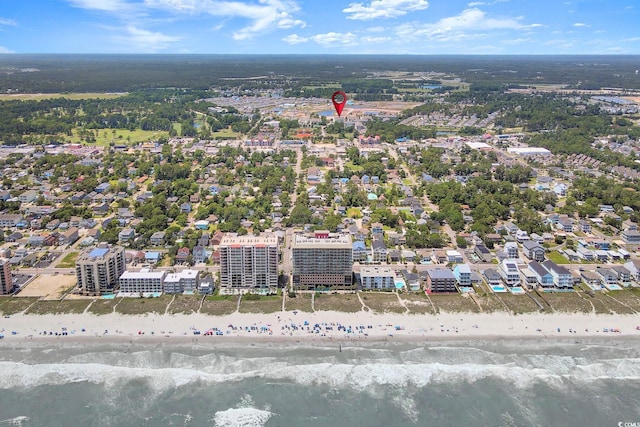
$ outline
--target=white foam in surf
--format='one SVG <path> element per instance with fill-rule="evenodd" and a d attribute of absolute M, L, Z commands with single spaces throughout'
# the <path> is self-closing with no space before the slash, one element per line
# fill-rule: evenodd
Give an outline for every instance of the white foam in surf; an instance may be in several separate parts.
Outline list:
<path fill-rule="evenodd" d="M 215 413 L 214 420 L 216 427 L 261 427 L 265 425 L 267 421 L 274 415 L 270 412 L 254 408 L 231 408 L 224 411 L 219 411 Z"/>
<path fill-rule="evenodd" d="M 0 425 L 21 426 L 23 425 L 23 423 L 30 420 L 30 418 L 26 416 L 20 416 L 16 417 L 0 421 Z"/>
<path fill-rule="evenodd" d="M 255 408 L 255 404 L 252 397 L 249 395 L 244 395 L 236 408 L 231 408 L 224 411 L 217 411 L 214 418 L 215 427 L 263 427 L 268 420 L 273 416 L 272 412 L 266 408 L 262 410 Z"/>

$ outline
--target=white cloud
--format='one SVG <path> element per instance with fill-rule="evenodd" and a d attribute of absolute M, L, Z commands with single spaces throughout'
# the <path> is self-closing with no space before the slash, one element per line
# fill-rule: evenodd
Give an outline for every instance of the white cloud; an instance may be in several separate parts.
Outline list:
<path fill-rule="evenodd" d="M 373 0 L 370 4 L 366 5 L 363 3 L 352 3 L 342 11 L 347 14 L 347 19 L 358 20 L 369 20 L 383 18 L 394 18 L 402 16 L 410 12 L 427 9 L 430 4 L 425 0 Z"/>
<path fill-rule="evenodd" d="M 375 44 L 388 42 L 392 40 L 392 38 L 383 36 L 378 37 L 372 36 L 363 36 L 361 39 L 362 43 L 369 44 Z"/>
<path fill-rule="evenodd" d="M 3 46 L 0 46 L 0 54 L 5 54 L 14 53 L 14 52 L 7 48 Z"/>
<path fill-rule="evenodd" d="M 123 30 L 126 32 L 115 37 L 115 40 L 128 46 L 134 48 L 135 51 L 155 52 L 163 50 L 169 47 L 174 43 L 182 40 L 182 37 L 171 36 L 163 34 L 159 32 L 154 32 L 139 28 L 130 25 Z"/>
<path fill-rule="evenodd" d="M 311 41 L 312 40 L 321 45 L 326 47 L 333 46 L 343 46 L 352 45 L 356 44 L 356 35 L 350 32 L 345 33 L 329 32 L 330 33 L 318 34 L 311 37 Z"/>
<path fill-rule="evenodd" d="M 404 41 L 409 41 L 421 39 L 433 39 L 443 41 L 462 40 L 474 37 L 484 36 L 483 32 L 501 30 L 524 30 L 529 27 L 520 23 L 521 18 L 493 18 L 487 17 L 486 13 L 476 8 L 463 10 L 459 15 L 441 19 L 435 23 L 406 23 L 398 26 L 395 30 L 400 39 Z"/>
<path fill-rule="evenodd" d="M 585 23 L 579 22 L 577 22 L 573 24 L 573 27 L 587 27 L 589 26 Z"/>
<path fill-rule="evenodd" d="M 14 20 L 0 17 L 0 26 L 17 26 L 17 24 Z"/>
<path fill-rule="evenodd" d="M 135 9 L 137 5 L 132 4 L 124 0 L 67 0 L 71 5 L 80 8 L 122 14 L 128 13 Z"/>
<path fill-rule="evenodd" d="M 147 17 L 154 13 L 161 12 L 171 14 L 172 18 L 191 17 L 197 15 L 229 19 L 234 18 L 249 21 L 240 26 L 232 35 L 235 40 L 249 40 L 258 35 L 277 29 L 286 29 L 306 26 L 306 23 L 293 15 L 301 10 L 296 0 L 269 0 L 235 1 L 201 0 L 144 0 L 140 1 L 118 0 L 66 0 L 76 7 L 112 13 L 131 25 L 141 26 L 141 21 L 133 19 L 142 16 Z"/>
<path fill-rule="evenodd" d="M 308 42 L 310 40 L 306 37 L 300 36 L 296 34 L 290 34 L 290 35 L 283 37 L 282 40 L 283 41 L 290 44 L 294 45 Z"/>

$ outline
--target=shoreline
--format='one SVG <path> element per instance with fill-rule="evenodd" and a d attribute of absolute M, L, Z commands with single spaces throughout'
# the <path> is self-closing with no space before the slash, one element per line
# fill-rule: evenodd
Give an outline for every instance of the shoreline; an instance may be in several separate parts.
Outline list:
<path fill-rule="evenodd" d="M 273 344 L 277 345 L 373 343 L 396 342 L 468 341 L 523 340 L 537 339 L 543 341 L 593 338 L 602 339 L 640 339 L 640 315 L 558 314 L 529 314 L 513 315 L 502 313 L 481 314 L 473 313 L 442 313 L 437 315 L 427 314 L 374 314 L 367 312 L 348 313 L 328 311 L 312 312 L 279 312 L 267 314 L 234 313 L 223 316 L 168 314 L 150 314 L 135 316 L 117 314 L 99 315 L 90 314 L 28 315 L 20 313 L 0 319 L 1 348 L 27 342 L 60 345 L 75 343 L 172 343 L 184 345 L 234 344 Z"/>

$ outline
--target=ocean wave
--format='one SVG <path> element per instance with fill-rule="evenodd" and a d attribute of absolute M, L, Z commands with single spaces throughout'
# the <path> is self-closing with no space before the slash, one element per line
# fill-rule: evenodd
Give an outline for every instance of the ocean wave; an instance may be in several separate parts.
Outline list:
<path fill-rule="evenodd" d="M 640 380 L 640 359 L 604 359 L 592 361 L 568 356 L 546 355 L 531 355 L 508 363 L 459 363 L 451 364 L 439 362 L 420 363 L 394 362 L 374 363 L 369 360 L 365 363 L 352 362 L 348 363 L 329 362 L 305 364 L 298 361 L 294 364 L 291 359 L 259 358 L 248 359 L 225 357 L 218 357 L 216 363 L 203 365 L 202 361 L 190 360 L 186 367 L 143 367 L 136 362 L 134 367 L 99 363 L 68 363 L 30 364 L 19 362 L 0 362 L 0 389 L 30 388 L 42 385 L 82 382 L 101 384 L 107 387 L 118 387 L 125 381 L 140 379 L 146 380 L 151 387 L 159 392 L 199 382 L 212 383 L 235 382 L 250 378 L 263 378 L 277 382 L 284 381 L 305 385 L 323 385 L 333 388 L 347 388 L 363 391 L 379 386 L 389 386 L 401 388 L 409 386 L 424 387 L 430 384 L 440 384 L 466 382 L 470 383 L 493 378 L 502 380 L 519 388 L 525 388 L 540 382 L 559 388 L 566 381 L 587 383 L 603 379 L 626 380 Z"/>

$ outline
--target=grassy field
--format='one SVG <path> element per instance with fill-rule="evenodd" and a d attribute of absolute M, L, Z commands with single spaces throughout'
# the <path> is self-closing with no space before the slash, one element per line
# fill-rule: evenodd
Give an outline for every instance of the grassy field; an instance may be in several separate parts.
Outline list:
<path fill-rule="evenodd" d="M 53 93 L 49 94 L 38 93 L 34 94 L 0 94 L 0 101 L 17 100 L 41 100 L 63 98 L 71 100 L 94 99 L 112 99 L 121 97 L 126 95 L 126 93 Z"/>
<path fill-rule="evenodd" d="M 169 307 L 168 313 L 173 314 L 189 314 L 196 313 L 199 308 L 202 296 L 196 295 L 176 295 Z"/>
<path fill-rule="evenodd" d="M 540 309 L 531 298 L 525 295 L 521 295 L 505 294 L 507 293 L 496 296 L 499 298 L 508 306 L 512 313 L 517 314 L 532 313 L 536 313 L 540 311 Z"/>
<path fill-rule="evenodd" d="M 282 310 L 282 297 L 278 295 L 262 296 L 252 295 L 250 300 L 243 296 L 240 303 L 239 312 L 244 313 L 274 313 Z"/>
<path fill-rule="evenodd" d="M 593 311 L 592 305 L 575 292 L 564 292 L 560 293 L 544 293 L 543 296 L 549 302 L 554 312 L 569 313 L 589 313 Z"/>
<path fill-rule="evenodd" d="M 559 251 L 552 251 L 547 254 L 548 259 L 550 260 L 557 264 L 569 264 L 569 260 L 558 252 Z"/>
<path fill-rule="evenodd" d="M 504 306 L 500 301 L 500 297 L 493 293 L 489 293 L 485 296 L 481 296 L 477 295 L 475 297 L 478 302 L 482 308 L 483 313 L 501 312 L 505 312 L 506 310 Z"/>
<path fill-rule="evenodd" d="M 86 309 L 90 302 L 90 300 L 49 301 L 43 300 L 39 300 L 29 307 L 26 312 L 28 314 L 44 315 L 49 314 L 80 314 Z"/>
<path fill-rule="evenodd" d="M 315 307 L 316 311 L 326 311 L 353 312 L 358 312 L 362 310 L 362 305 L 358 299 L 357 295 L 349 293 L 350 294 L 317 294 L 315 297 Z"/>
<path fill-rule="evenodd" d="M 439 312 L 457 313 L 466 312 L 471 312 L 476 313 L 480 311 L 477 306 L 470 297 L 456 294 L 431 294 L 430 298 Z"/>
<path fill-rule="evenodd" d="M 2 297 L 0 300 L 0 312 L 4 315 L 10 315 L 22 312 L 28 308 L 32 304 L 36 302 L 39 299 L 35 297 Z"/>
<path fill-rule="evenodd" d="M 202 314 L 213 315 L 223 315 L 230 314 L 236 311 L 238 296 L 208 296 L 203 303 L 200 311 Z"/>
<path fill-rule="evenodd" d="M 108 146 L 112 141 L 117 145 L 123 144 L 127 145 L 137 143 L 146 142 L 158 139 L 162 137 L 168 137 L 169 133 L 165 131 L 148 131 L 137 129 L 132 131 L 125 129 L 115 129 L 115 134 L 112 129 L 99 129 L 94 134 L 96 141 L 90 144 L 101 147 Z M 85 143 L 86 141 L 79 135 L 80 127 L 73 130 L 71 137 L 64 137 L 65 141 L 68 141 L 72 143 Z"/>
<path fill-rule="evenodd" d="M 170 295 L 164 295 L 156 298 L 123 298 L 116 307 L 116 312 L 125 315 L 137 315 L 153 313 L 164 314 L 169 303 L 173 297 Z"/>
<path fill-rule="evenodd" d="M 226 129 L 214 132 L 211 133 L 212 138 L 229 139 L 235 139 L 240 138 L 241 134 L 232 130 Z"/>
<path fill-rule="evenodd" d="M 69 252 L 56 266 L 56 268 L 71 268 L 75 267 L 75 264 L 79 254 L 78 252 Z"/>
<path fill-rule="evenodd" d="M 311 294 L 298 293 L 294 298 L 287 297 L 285 301 L 285 310 L 289 311 L 293 311 L 295 310 L 303 312 L 312 312 L 311 298 Z"/>
<path fill-rule="evenodd" d="M 97 315 L 103 315 L 110 314 L 114 312 L 114 307 L 123 299 L 96 299 L 91 305 L 88 309 L 88 312 Z"/>
<path fill-rule="evenodd" d="M 433 308 L 426 295 L 422 292 L 418 293 L 409 293 L 401 294 L 400 297 L 404 302 L 408 309 L 410 314 L 434 314 Z"/>
<path fill-rule="evenodd" d="M 374 312 L 378 314 L 387 313 L 403 313 L 407 311 L 400 303 L 395 293 L 361 292 L 360 296 L 366 306 Z"/>

